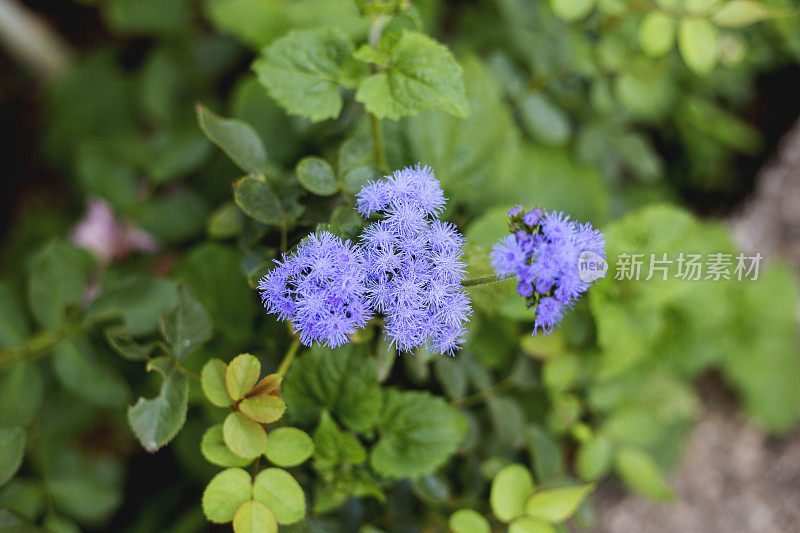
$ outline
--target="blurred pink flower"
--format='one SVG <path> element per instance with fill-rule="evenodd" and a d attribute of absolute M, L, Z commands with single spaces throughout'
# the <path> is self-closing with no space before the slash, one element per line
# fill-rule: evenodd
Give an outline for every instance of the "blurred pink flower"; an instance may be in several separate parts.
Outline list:
<path fill-rule="evenodd" d="M 125 222 L 121 222 L 116 219 L 109 205 L 103 200 L 93 198 L 89 200 L 87 210 L 83 218 L 73 229 L 71 233 L 71 239 L 75 244 L 92 252 L 100 262 L 105 263 L 123 258 L 135 251 L 147 252 L 151 253 L 157 251 L 159 247 L 158 243 L 154 237 L 140 228 Z"/>

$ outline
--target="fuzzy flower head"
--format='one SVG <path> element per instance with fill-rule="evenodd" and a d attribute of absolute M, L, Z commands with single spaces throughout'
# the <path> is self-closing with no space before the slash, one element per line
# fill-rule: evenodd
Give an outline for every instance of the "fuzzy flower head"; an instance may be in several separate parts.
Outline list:
<path fill-rule="evenodd" d="M 519 280 L 517 293 L 526 300 L 527 306 L 533 310 L 535 318 L 533 335 L 540 330 L 547 335 L 560 323 L 566 310 L 571 308 L 583 295 L 595 279 L 589 279 L 579 270 L 582 254 L 590 253 L 594 257 L 605 260 L 605 242 L 603 234 L 588 223 L 578 223 L 562 213 L 554 211 L 544 212 L 537 207 L 526 212 L 518 206 L 509 210 L 509 234 L 495 244 L 490 255 L 491 263 L 498 277 L 503 278 L 513 275 Z"/>
<path fill-rule="evenodd" d="M 367 272 L 368 299 L 373 309 L 385 315 L 386 335 L 400 350 L 409 351 L 426 344 L 432 351 L 451 354 L 459 348 L 466 332 L 464 325 L 471 312 L 470 302 L 461 284 L 465 276 L 463 260 L 464 239 L 454 225 L 437 220 L 445 201 L 441 187 L 430 168 L 419 165 L 398 170 L 383 180 L 368 183 L 358 195 L 356 207 L 362 216 L 382 215 L 382 219 L 367 226 L 361 238 Z"/>
<path fill-rule="evenodd" d="M 362 253 L 348 241 L 343 241 L 328 232 L 310 235 L 293 253 L 284 255 L 281 261 L 276 261 L 277 266 L 261 279 L 258 286 L 262 301 L 269 313 L 277 314 L 281 320 L 290 320 L 299 333 L 301 342 L 308 347 L 316 341 L 333 348 L 349 341 L 351 336 L 360 328 L 364 327 L 371 316 L 366 295 L 365 277 L 366 273 Z"/>

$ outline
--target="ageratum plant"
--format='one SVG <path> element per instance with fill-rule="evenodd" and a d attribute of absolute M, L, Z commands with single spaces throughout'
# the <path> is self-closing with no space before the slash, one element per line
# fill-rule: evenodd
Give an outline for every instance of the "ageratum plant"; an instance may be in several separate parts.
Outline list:
<path fill-rule="evenodd" d="M 174 0 L 146 3 L 112 0 L 75 7 L 98 32 L 81 42 L 104 45 L 79 51 L 52 82 L 33 129 L 43 130 L 37 155 L 49 169 L 41 176 L 25 176 L 0 257 L 0 530 L 205 532 L 210 527 L 242 533 L 311 530 L 351 531 L 558 532 L 591 526 L 595 482 L 613 478 L 635 493 L 665 502 L 675 497 L 666 477 L 702 407 L 693 383 L 708 370 L 721 377 L 751 421 L 774 433 L 793 429 L 800 414 L 796 276 L 780 264 L 763 265 L 755 281 L 616 277 L 622 255 L 737 254 L 727 230 L 676 205 L 687 191 L 727 198 L 736 187 L 737 162 L 763 155 L 761 133 L 750 121 L 758 78 L 799 60 L 800 19 L 765 3 L 733 1 L 641 4 L 532 0 L 477 2 L 309 0 Z M 609 266 L 605 280 L 581 269 L 584 257 Z"/>

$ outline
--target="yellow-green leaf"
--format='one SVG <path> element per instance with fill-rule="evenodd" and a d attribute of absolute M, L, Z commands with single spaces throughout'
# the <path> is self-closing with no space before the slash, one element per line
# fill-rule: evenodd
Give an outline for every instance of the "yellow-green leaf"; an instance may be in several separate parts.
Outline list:
<path fill-rule="evenodd" d="M 678 47 L 683 58 L 689 68 L 700 75 L 708 74 L 716 64 L 718 55 L 717 40 L 717 30 L 707 19 L 688 18 L 681 21 L 678 28 Z"/>
<path fill-rule="evenodd" d="M 718 11 L 713 15 L 711 19 L 715 24 L 728 28 L 741 28 L 767 19 L 775 16 L 776 14 L 771 8 L 761 3 L 750 0 L 733 0 L 728 2 Z"/>
<path fill-rule="evenodd" d="M 618 474 L 629 488 L 636 492 L 657 500 L 670 501 L 675 497 L 672 490 L 665 480 L 658 467 L 650 455 L 639 449 L 631 447 L 625 447 L 618 450 L 615 460 L 615 467 Z"/>
<path fill-rule="evenodd" d="M 575 22 L 587 16 L 595 6 L 596 0 L 552 0 L 552 8 L 556 15 L 562 19 L 569 22 Z"/>
<path fill-rule="evenodd" d="M 258 474 L 253 485 L 253 498 L 267 506 L 273 512 L 278 523 L 282 525 L 292 524 L 304 519 L 306 506 L 305 495 L 299 483 L 287 471 L 276 468 L 269 468 Z"/>
<path fill-rule="evenodd" d="M 217 424 L 209 428 L 202 437 L 200 448 L 205 459 L 214 464 L 225 467 L 240 467 L 245 466 L 250 463 L 252 459 L 243 458 L 238 456 L 231 451 L 224 442 L 223 429 L 222 424 Z"/>
<path fill-rule="evenodd" d="M 259 360 L 255 357 L 249 354 L 241 354 L 232 360 L 229 364 L 226 373 L 226 387 L 231 397 L 235 400 L 240 400 L 255 386 L 258 381 L 260 375 L 261 367 Z"/>
<path fill-rule="evenodd" d="M 203 492 L 202 501 L 203 512 L 208 520 L 213 523 L 225 523 L 231 521 L 240 506 L 251 498 L 251 478 L 249 474 L 240 468 L 230 468 L 221 472 L 214 477 Z"/>
<path fill-rule="evenodd" d="M 244 415 L 253 420 L 260 423 L 270 423 L 280 419 L 285 411 L 286 407 L 285 403 L 281 399 L 271 395 L 263 395 L 250 398 L 244 398 L 239 405 L 239 409 Z"/>
<path fill-rule="evenodd" d="M 307 460 L 314 452 L 314 443 L 311 437 L 305 432 L 299 429 L 292 427 L 282 427 L 271 431 L 267 436 L 267 444 L 265 452 L 265 456 L 273 463 L 279 466 L 286 467 L 290 467 L 298 465 Z"/>
<path fill-rule="evenodd" d="M 266 434 L 262 425 L 250 419 L 238 412 L 228 414 L 223 424 L 223 436 L 226 446 L 235 454 L 243 458 L 251 459 L 256 457 L 264 452 L 266 445 Z"/>
<path fill-rule="evenodd" d="M 471 509 L 460 509 L 453 513 L 448 520 L 448 526 L 453 533 L 490 533 L 491 529 L 490 525 L 486 518 L 477 512 Z"/>
<path fill-rule="evenodd" d="M 204 393 L 211 403 L 220 407 L 227 407 L 234 403 L 234 401 L 228 392 L 226 382 L 227 365 L 221 359 L 210 359 L 204 366 L 201 373 L 201 385 Z"/>
<path fill-rule="evenodd" d="M 674 19 L 665 13 L 660 11 L 652 11 L 645 16 L 640 25 L 638 33 L 639 41 L 643 51 L 647 54 L 654 57 L 659 57 L 665 54 L 671 50 L 674 44 L 675 38 L 675 29 L 676 23 Z"/>
<path fill-rule="evenodd" d="M 579 505 L 584 498 L 593 488 L 593 483 L 588 485 L 551 489 L 537 492 L 532 495 L 525 506 L 525 514 L 537 518 L 550 522 L 562 522 L 571 516 L 577 509 Z"/>
<path fill-rule="evenodd" d="M 531 474 L 527 468 L 519 464 L 513 464 L 505 467 L 497 473 L 492 482 L 490 493 L 490 505 L 495 516 L 502 521 L 507 523 L 524 513 L 526 503 L 533 493 L 534 486 Z"/>
<path fill-rule="evenodd" d="M 555 527 L 546 521 L 534 517 L 524 516 L 517 519 L 509 525 L 508 533 L 556 533 Z"/>
<path fill-rule="evenodd" d="M 274 515 L 270 509 L 261 502 L 251 500 L 242 504 L 236 512 L 233 519 L 233 529 L 235 533 L 276 533 L 278 530 L 278 525 Z"/>

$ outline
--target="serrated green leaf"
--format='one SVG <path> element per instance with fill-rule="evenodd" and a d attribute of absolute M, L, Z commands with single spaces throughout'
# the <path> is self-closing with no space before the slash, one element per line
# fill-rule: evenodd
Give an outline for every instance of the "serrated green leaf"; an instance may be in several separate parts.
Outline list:
<path fill-rule="evenodd" d="M 709 74 L 716 64 L 718 56 L 717 37 L 717 31 L 708 20 L 699 18 L 688 18 L 680 21 L 677 34 L 678 48 L 684 60 L 689 68 L 699 75 Z"/>
<path fill-rule="evenodd" d="M 627 486 L 636 492 L 657 500 L 670 501 L 675 497 L 671 488 L 665 480 L 658 467 L 650 455 L 643 451 L 632 447 L 622 447 L 615 454 L 615 469 Z"/>
<path fill-rule="evenodd" d="M 21 466 L 24 454 L 26 438 L 26 434 L 24 429 L 20 427 L 0 427 L 0 487 L 6 484 L 16 473 Z"/>
<path fill-rule="evenodd" d="M 234 163 L 247 173 L 252 174 L 264 174 L 267 170 L 267 153 L 260 138 L 254 129 L 248 123 L 235 119 L 226 119 L 215 114 L 203 106 L 198 104 L 196 108 L 198 122 L 201 128 L 208 138 L 229 156 Z"/>
<path fill-rule="evenodd" d="M 299 483 L 287 471 L 277 468 L 268 468 L 257 475 L 253 484 L 253 499 L 266 505 L 274 514 L 278 524 L 287 525 L 298 522 L 304 518 L 306 508 L 305 495 Z"/>
<path fill-rule="evenodd" d="M 578 474 L 583 480 L 590 481 L 594 481 L 606 474 L 610 467 L 613 454 L 613 446 L 610 440 L 603 436 L 596 434 L 593 438 L 581 444 L 578 450 L 576 458 L 576 469 Z"/>
<path fill-rule="evenodd" d="M 201 452 L 206 460 L 216 465 L 226 467 L 244 467 L 253 460 L 240 457 L 233 453 L 227 446 L 224 441 L 223 428 L 222 424 L 217 424 L 207 429 L 203 436 L 200 445 Z"/>
<path fill-rule="evenodd" d="M 503 522 L 507 523 L 522 515 L 527 501 L 533 493 L 534 487 L 532 476 L 527 468 L 519 464 L 513 464 L 505 467 L 497 473 L 492 482 L 490 493 L 490 503 L 492 511 L 497 518 Z"/>
<path fill-rule="evenodd" d="M 227 407 L 233 404 L 235 400 L 230 395 L 227 390 L 226 377 L 228 366 L 222 361 L 218 359 L 210 359 L 204 366 L 201 372 L 201 386 L 206 396 L 211 403 L 219 407 Z"/>
<path fill-rule="evenodd" d="M 663 12 L 659 11 L 652 11 L 645 16 L 640 24 L 638 34 L 639 42 L 644 52 L 653 57 L 658 57 L 662 56 L 671 50 L 675 41 L 675 29 L 676 23 L 675 19 Z"/>
<path fill-rule="evenodd" d="M 345 425 L 354 431 L 365 432 L 372 428 L 380 410 L 381 392 L 376 380 L 374 361 L 367 356 L 362 345 L 347 344 L 335 350 L 321 347 L 314 347 L 302 355 L 291 367 L 284 381 L 282 390 L 288 409 L 288 415 L 290 419 L 302 424 L 310 424 L 317 418 L 323 409 L 328 409 Z"/>
<path fill-rule="evenodd" d="M 329 196 L 334 194 L 338 191 L 339 185 L 331 165 L 325 160 L 319 157 L 309 156 L 300 160 L 296 167 L 296 172 L 298 180 L 305 189 L 319 196 Z"/>
<path fill-rule="evenodd" d="M 233 518 L 233 527 L 234 533 L 277 533 L 278 529 L 278 524 L 274 514 L 267 506 L 260 502 L 251 500 L 242 504 L 236 512 Z"/>
<path fill-rule="evenodd" d="M 575 22 L 587 16 L 595 6 L 596 0 L 550 0 L 553 10 L 557 16 L 568 22 Z"/>
<path fill-rule="evenodd" d="M 262 223 L 270 225 L 281 225 L 285 223 L 286 216 L 279 198 L 263 178 L 247 176 L 234 183 L 234 199 L 237 205 L 250 217 Z"/>
<path fill-rule="evenodd" d="M 253 420 L 260 423 L 265 424 L 273 422 L 281 418 L 286 408 L 286 404 L 281 399 L 271 395 L 262 395 L 260 396 L 250 397 L 242 399 L 239 405 L 239 409 L 244 415 Z"/>
<path fill-rule="evenodd" d="M 240 468 L 229 468 L 216 475 L 204 490 L 202 498 L 202 508 L 207 519 L 211 522 L 220 524 L 232 521 L 237 510 L 241 505 L 250 500 L 252 491 L 250 474 Z"/>
<path fill-rule="evenodd" d="M 155 452 L 174 438 L 185 422 L 187 413 L 189 385 L 186 376 L 174 367 L 174 362 L 171 358 L 163 357 L 151 361 L 147 367 L 148 372 L 154 370 L 163 375 L 164 380 L 159 393 L 155 398 L 147 399 L 140 397 L 134 406 L 129 407 L 127 416 L 129 424 L 137 438 L 145 449 L 151 452 Z"/>
<path fill-rule="evenodd" d="M 299 465 L 311 457 L 314 452 L 314 442 L 310 436 L 305 432 L 297 428 L 291 427 L 283 427 L 270 431 L 267 436 L 267 443 L 265 455 L 270 461 L 278 466 L 285 467 L 291 467 Z"/>
<path fill-rule="evenodd" d="M 567 487 L 545 490 L 536 492 L 530 497 L 525 506 L 525 514 L 537 518 L 551 522 L 561 522 L 572 516 L 588 493 L 593 489 L 593 484 L 574 487 Z"/>
<path fill-rule="evenodd" d="M 716 24 L 728 28 L 741 28 L 776 16 L 775 12 L 768 6 L 761 3 L 750 0 L 731 0 L 723 5 L 710 19 Z"/>
<path fill-rule="evenodd" d="M 223 424 L 223 435 L 226 446 L 235 454 L 242 458 L 251 459 L 261 455 L 265 450 L 267 439 L 265 431 L 262 425 L 246 417 L 242 414 L 238 412 L 228 414 Z"/>
<path fill-rule="evenodd" d="M 63 386 L 71 392 L 83 398 L 99 405 L 113 407 L 122 407 L 129 401 L 130 391 L 127 383 L 120 373 L 100 360 L 88 340 L 82 337 L 73 336 L 60 342 L 55 348 L 52 358 L 54 373 Z"/>
<path fill-rule="evenodd" d="M 453 533 L 491 533 L 491 528 L 489 522 L 478 512 L 471 509 L 460 509 L 453 513 L 448 520 L 448 526 Z"/>
<path fill-rule="evenodd" d="M 356 437 L 340 429 L 327 411 L 323 411 L 313 437 L 314 443 L 314 466 L 318 469 L 328 469 L 340 464 L 362 464 L 366 459 L 366 450 Z"/>
<path fill-rule="evenodd" d="M 66 319 L 64 310 L 71 305 L 77 305 L 81 302 L 88 280 L 90 261 L 88 254 L 61 241 L 52 241 L 38 250 L 31 259 L 29 266 L 28 291 L 28 303 L 37 321 L 44 327 L 53 328 L 63 324 Z"/>
<path fill-rule="evenodd" d="M 466 432 L 467 422 L 463 415 L 443 400 L 426 392 L 400 392 L 389 388 L 385 393 L 383 405 L 378 424 L 380 438 L 371 451 L 370 464 L 375 471 L 386 477 L 392 478 L 415 477 L 432 472 L 445 463 L 457 449 Z"/>
<path fill-rule="evenodd" d="M 341 111 L 342 101 L 339 86 L 342 66 L 354 48 L 348 37 L 336 28 L 320 28 L 312 30 L 296 30 L 279 39 L 263 50 L 260 57 L 256 60 L 252 67 L 260 82 L 267 87 L 272 97 L 289 113 L 306 117 L 314 121 L 337 117 Z"/>
<path fill-rule="evenodd" d="M 162 318 L 160 322 L 160 328 L 164 338 L 173 350 L 173 355 L 179 363 L 183 358 L 211 338 L 212 330 L 211 318 L 201 304 L 193 297 L 185 286 L 181 285 L 178 289 L 178 301 L 176 307 Z"/>
<path fill-rule="evenodd" d="M 254 356 L 250 354 L 240 354 L 229 363 L 226 372 L 226 388 L 231 397 L 235 400 L 241 400 L 258 382 L 261 370 L 261 365 L 259 360 Z"/>
<path fill-rule="evenodd" d="M 548 522 L 534 517 L 522 516 L 510 524 L 508 529 L 508 533 L 557 533 L 556 528 Z"/>
<path fill-rule="evenodd" d="M 379 117 L 394 119 L 414 114 L 425 109 L 441 109 L 460 118 L 469 115 L 469 104 L 466 98 L 461 68 L 447 47 L 421 33 L 405 31 L 386 34 L 378 45 L 379 51 L 390 58 L 387 68 L 361 81 L 356 94 L 356 100 L 363 103 L 369 112 Z"/>

